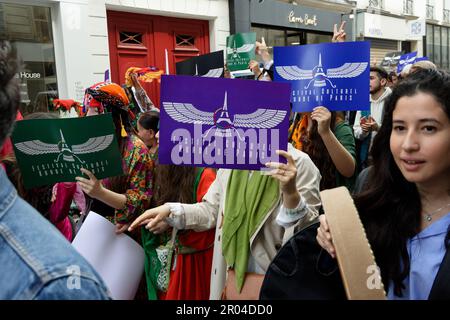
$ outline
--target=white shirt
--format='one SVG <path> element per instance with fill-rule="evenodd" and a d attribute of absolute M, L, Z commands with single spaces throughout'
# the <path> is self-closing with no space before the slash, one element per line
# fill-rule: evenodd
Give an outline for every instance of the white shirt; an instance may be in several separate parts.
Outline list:
<path fill-rule="evenodd" d="M 386 87 L 382 95 L 376 100 L 370 99 L 371 104 L 370 107 L 370 113 L 372 117 L 377 123 L 380 127 L 382 123 L 383 112 L 384 108 L 384 103 L 386 99 L 392 92 L 390 88 Z M 360 125 L 361 115 L 361 111 L 357 111 L 353 128 L 354 130 L 354 135 L 356 139 L 362 140 L 368 136 L 369 132 L 364 132 Z M 376 135 L 376 131 L 371 131 L 372 135 L 371 139 L 373 140 L 374 136 Z"/>

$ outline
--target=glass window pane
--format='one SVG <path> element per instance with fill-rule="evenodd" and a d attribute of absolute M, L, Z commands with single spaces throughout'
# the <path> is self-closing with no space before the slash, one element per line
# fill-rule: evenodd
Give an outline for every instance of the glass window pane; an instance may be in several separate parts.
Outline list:
<path fill-rule="evenodd" d="M 442 68 L 447 69 L 449 69 L 449 65 L 448 38 L 448 28 L 442 27 L 442 43 L 441 47 L 442 53 Z"/>
<path fill-rule="evenodd" d="M 47 112 L 53 110 L 52 100 L 58 97 L 57 79 L 56 70 L 53 38 L 52 33 L 52 24 L 50 8 L 46 7 L 3 3 L 0 8 L 3 12 L 3 25 L 0 29 L 2 34 L 16 46 L 18 54 L 23 62 L 23 69 L 18 75 L 20 82 L 20 87 L 21 101 L 20 110 L 24 115 L 39 111 Z"/>
<path fill-rule="evenodd" d="M 426 53 L 427 57 L 431 60 L 433 60 L 433 30 L 432 26 L 427 24 L 426 33 Z"/>
<path fill-rule="evenodd" d="M 307 43 L 310 44 L 315 44 L 327 42 L 331 42 L 332 38 L 332 35 L 326 35 L 310 33 L 307 33 Z"/>
<path fill-rule="evenodd" d="M 284 46 L 286 45 L 285 38 L 285 31 L 282 30 L 259 27 L 252 26 L 251 30 L 256 33 L 256 37 L 257 41 L 261 41 L 261 39 L 263 36 L 267 45 L 267 46 L 271 47 L 280 46 Z M 269 53 L 273 55 L 273 49 L 269 49 Z"/>
<path fill-rule="evenodd" d="M 434 57 L 433 61 L 439 68 L 441 65 L 441 54 L 440 50 L 441 42 L 441 36 L 440 29 L 442 29 L 438 26 L 434 26 Z"/>

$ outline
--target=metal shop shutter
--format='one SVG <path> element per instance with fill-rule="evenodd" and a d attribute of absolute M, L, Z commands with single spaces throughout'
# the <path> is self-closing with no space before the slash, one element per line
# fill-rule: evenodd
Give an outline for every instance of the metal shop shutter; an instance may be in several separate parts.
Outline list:
<path fill-rule="evenodd" d="M 365 38 L 365 41 L 370 41 L 371 43 L 370 54 L 370 58 L 371 66 L 376 60 L 376 64 L 379 65 L 387 53 L 395 51 L 399 50 L 398 49 L 398 41 L 394 40 L 389 40 L 370 38 Z"/>

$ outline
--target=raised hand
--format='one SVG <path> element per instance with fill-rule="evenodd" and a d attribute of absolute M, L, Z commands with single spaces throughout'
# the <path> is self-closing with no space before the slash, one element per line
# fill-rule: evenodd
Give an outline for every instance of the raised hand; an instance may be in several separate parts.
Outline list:
<path fill-rule="evenodd" d="M 257 41 L 255 43 L 256 46 L 255 51 L 257 55 L 260 55 L 264 62 L 267 62 L 271 60 L 270 53 L 269 55 L 268 48 L 265 42 L 264 37 L 262 37 L 261 40 L 261 42 Z"/>
<path fill-rule="evenodd" d="M 276 153 L 286 158 L 287 160 L 287 164 L 276 162 L 270 162 L 266 163 L 266 167 L 274 169 L 268 174 L 279 181 L 281 189 L 283 193 L 290 194 L 297 193 L 296 184 L 297 168 L 293 159 L 291 155 L 287 152 L 283 150 L 277 150 Z"/>
<path fill-rule="evenodd" d="M 332 42 L 344 42 L 346 39 L 346 34 L 344 30 L 345 28 L 346 21 L 342 21 L 341 25 L 340 26 L 338 31 L 337 26 L 337 24 L 334 24 L 334 29 L 333 33 Z"/>
<path fill-rule="evenodd" d="M 317 121 L 318 125 L 318 133 L 321 135 L 328 133 L 330 130 L 331 116 L 331 112 L 326 108 L 322 106 L 321 106 L 314 108 L 311 114 L 311 119 Z"/>

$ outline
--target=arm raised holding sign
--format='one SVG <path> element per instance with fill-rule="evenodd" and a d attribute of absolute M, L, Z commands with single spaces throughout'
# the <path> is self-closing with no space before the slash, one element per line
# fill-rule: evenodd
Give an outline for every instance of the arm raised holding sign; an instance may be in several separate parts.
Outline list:
<path fill-rule="evenodd" d="M 317 122 L 317 126 L 318 132 L 338 172 L 345 177 L 349 178 L 354 175 L 356 167 L 356 162 L 354 156 L 346 148 L 346 147 L 354 151 L 354 139 L 349 139 L 351 145 L 353 140 L 353 146 L 344 146 L 338 139 L 334 133 L 334 132 L 339 125 L 343 124 L 344 121 L 342 113 L 336 113 L 336 118 L 334 128 L 330 128 L 332 113 L 327 108 L 320 106 L 322 107 L 316 107 L 311 114 L 311 119 Z M 350 134 L 346 135 L 350 138 Z M 340 139 L 342 135 L 338 135 Z M 343 141 L 345 145 L 347 141 Z M 349 134 L 351 130 L 348 131 Z"/>

